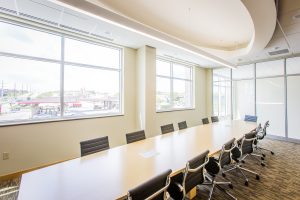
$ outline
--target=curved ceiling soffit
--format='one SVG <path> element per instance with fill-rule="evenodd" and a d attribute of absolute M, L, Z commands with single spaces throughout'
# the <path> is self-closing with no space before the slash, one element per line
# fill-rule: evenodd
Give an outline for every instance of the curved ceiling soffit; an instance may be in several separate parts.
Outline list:
<path fill-rule="evenodd" d="M 97 0 L 49 0 L 52 2 L 64 6 L 68 7 L 77 11 L 99 19 L 103 21 L 121 28 L 132 32 L 137 33 L 150 39 L 157 42 L 166 44 L 167 45 L 176 48 L 203 58 L 214 63 L 232 68 L 235 68 L 233 63 L 231 63 L 224 59 L 209 52 L 204 50 L 198 46 L 194 45 L 168 34 L 141 23 L 135 20 L 119 14 L 106 7 L 102 7 Z"/>
<path fill-rule="evenodd" d="M 275 31 L 277 15 L 276 8 L 275 4 L 273 0 L 263 0 L 265 1 L 257 0 L 242 0 L 241 2 L 245 7 L 251 17 L 252 21 L 253 28 L 254 30 L 252 38 L 246 47 L 230 51 L 225 51 L 216 49 L 206 48 L 202 48 L 202 49 L 211 53 L 226 60 L 233 59 L 238 57 L 247 55 L 250 56 L 260 52 L 265 48 L 271 39 Z"/>

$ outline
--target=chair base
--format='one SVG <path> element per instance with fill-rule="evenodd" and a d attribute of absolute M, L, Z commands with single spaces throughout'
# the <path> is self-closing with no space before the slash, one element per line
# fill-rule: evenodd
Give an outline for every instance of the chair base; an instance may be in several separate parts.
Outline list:
<path fill-rule="evenodd" d="M 237 164 L 231 168 L 226 170 L 222 172 L 223 177 L 225 174 L 226 173 L 233 170 L 238 170 L 240 173 L 241 171 L 241 173 L 245 180 L 245 186 L 248 186 L 249 185 L 249 181 L 247 176 L 246 176 L 244 172 L 246 172 L 256 175 L 256 180 L 260 180 L 260 178 L 259 174 L 253 171 L 248 169 L 241 166 L 241 164 Z"/>
<path fill-rule="evenodd" d="M 221 191 L 225 193 L 230 197 L 235 200 L 237 200 L 237 198 L 235 197 L 225 189 L 220 186 L 222 185 L 226 185 L 230 188 L 233 189 L 232 183 L 230 182 L 218 182 L 213 179 L 215 178 L 206 177 L 209 181 L 210 182 L 205 182 L 201 185 L 208 185 L 212 186 L 210 192 L 209 196 L 209 200 L 211 200 L 213 193 L 213 192 L 216 186 L 220 191 Z"/>

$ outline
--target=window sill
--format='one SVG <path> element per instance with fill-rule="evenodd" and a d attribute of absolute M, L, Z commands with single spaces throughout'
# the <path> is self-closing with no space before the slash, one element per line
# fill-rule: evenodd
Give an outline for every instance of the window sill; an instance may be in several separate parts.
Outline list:
<path fill-rule="evenodd" d="M 117 117 L 124 116 L 124 113 L 113 113 L 115 114 L 98 115 L 94 115 L 78 117 L 67 117 L 50 119 L 38 120 L 31 120 L 15 121 L 11 121 L 0 123 L 0 127 L 13 126 L 26 125 L 30 125 L 44 123 L 51 123 L 69 121 L 81 120 L 90 119 L 104 118 L 111 117 Z"/>
<path fill-rule="evenodd" d="M 179 109 L 175 109 L 161 110 L 156 110 L 156 113 L 173 112 L 176 111 L 174 112 L 179 111 L 184 111 L 195 110 L 195 108 L 183 108 L 181 109 L 177 108 Z"/>

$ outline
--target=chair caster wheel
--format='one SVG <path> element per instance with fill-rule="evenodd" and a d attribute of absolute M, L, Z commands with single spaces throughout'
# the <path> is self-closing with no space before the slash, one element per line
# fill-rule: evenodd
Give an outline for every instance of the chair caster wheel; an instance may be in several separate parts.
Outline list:
<path fill-rule="evenodd" d="M 264 157 L 266 157 L 266 155 L 264 154 L 261 155 Z"/>
<path fill-rule="evenodd" d="M 245 181 L 245 186 L 248 186 L 249 185 L 248 181 Z"/>
<path fill-rule="evenodd" d="M 265 164 L 263 163 L 261 163 L 261 166 L 265 167 Z"/>
<path fill-rule="evenodd" d="M 271 153 L 273 156 L 275 154 L 272 150 Z"/>
<path fill-rule="evenodd" d="M 265 158 L 263 157 L 261 157 L 261 160 L 265 160 Z"/>
<path fill-rule="evenodd" d="M 260 176 L 258 175 L 256 175 L 256 180 L 260 180 Z"/>
<path fill-rule="evenodd" d="M 224 173 L 221 174 L 223 175 L 221 176 L 226 177 L 226 174 Z"/>
<path fill-rule="evenodd" d="M 240 162 L 245 163 L 245 161 L 243 160 Z"/>
<path fill-rule="evenodd" d="M 229 188 L 232 189 L 233 189 L 233 185 L 231 184 L 229 184 Z"/>

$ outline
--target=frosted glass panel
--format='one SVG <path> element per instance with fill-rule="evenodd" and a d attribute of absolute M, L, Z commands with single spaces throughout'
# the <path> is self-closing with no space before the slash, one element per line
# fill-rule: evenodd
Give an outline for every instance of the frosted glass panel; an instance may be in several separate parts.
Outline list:
<path fill-rule="evenodd" d="M 236 119 L 244 119 L 245 114 L 251 115 L 255 115 L 255 101 L 254 92 L 255 94 L 254 87 L 254 80 L 241 80 L 239 81 L 233 81 L 233 118 Z"/>
<path fill-rule="evenodd" d="M 287 74 L 300 74 L 300 57 L 293 57 L 295 58 L 291 58 L 287 59 L 286 64 L 287 69 L 285 70 L 287 70 Z"/>
<path fill-rule="evenodd" d="M 280 75 L 284 75 L 284 60 L 274 60 L 276 61 L 271 61 L 267 62 L 259 63 L 256 64 L 256 77 L 264 77 Z"/>
<path fill-rule="evenodd" d="M 232 72 L 232 76 L 233 80 L 248 79 L 254 78 L 254 65 L 253 64 L 249 65 L 239 66 L 237 69 L 233 69 Z"/>
<path fill-rule="evenodd" d="M 300 139 L 300 125 L 299 121 L 300 106 L 299 101 L 300 103 L 300 95 L 299 91 L 300 81 L 300 76 L 291 76 L 287 78 L 287 97 L 288 125 L 288 137 L 291 138 Z"/>
<path fill-rule="evenodd" d="M 256 88 L 257 94 L 256 93 L 257 103 L 257 111 L 258 121 L 262 123 L 268 120 L 270 121 L 270 127 L 267 133 L 271 135 L 281 136 L 285 137 L 285 117 L 284 94 L 284 80 L 283 76 L 278 78 L 257 79 L 257 90 Z"/>

